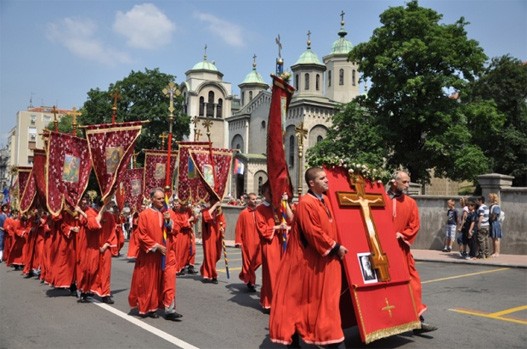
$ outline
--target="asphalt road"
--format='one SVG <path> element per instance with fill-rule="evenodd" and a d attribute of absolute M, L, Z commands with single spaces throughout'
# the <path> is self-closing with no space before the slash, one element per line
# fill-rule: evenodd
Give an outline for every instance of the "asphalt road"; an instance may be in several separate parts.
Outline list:
<path fill-rule="evenodd" d="M 199 276 L 182 276 L 177 279 L 177 311 L 185 315 L 180 323 L 162 319 L 142 319 L 130 312 L 127 299 L 134 264 L 121 257 L 113 258 L 112 277 L 112 289 L 115 305 L 103 304 L 94 299 L 92 303 L 80 304 L 64 290 L 50 288 L 34 279 L 24 279 L 19 272 L 0 264 L 0 348 L 175 348 L 285 348 L 270 342 L 268 338 L 268 315 L 260 311 L 259 293 L 247 293 L 245 285 L 238 280 L 242 256 L 238 249 L 228 247 L 230 279 L 226 278 L 224 262 L 219 261 L 220 277 L 217 285 L 202 282 Z M 527 341 L 527 269 L 477 265 L 419 262 L 417 266 L 423 281 L 423 299 L 430 309 L 425 315 L 427 321 L 439 327 L 438 331 L 420 336 L 407 333 L 379 340 L 368 345 L 362 344 L 356 328 L 345 329 L 346 347 L 353 348 L 524 348 Z M 201 246 L 198 246 L 197 263 L 201 262 L 202 256 Z M 303 343 L 302 348 L 316 348 Z"/>

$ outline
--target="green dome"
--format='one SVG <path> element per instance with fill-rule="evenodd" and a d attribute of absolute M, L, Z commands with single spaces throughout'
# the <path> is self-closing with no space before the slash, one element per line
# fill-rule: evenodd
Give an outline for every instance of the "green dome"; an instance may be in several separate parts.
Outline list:
<path fill-rule="evenodd" d="M 260 74 L 254 69 L 249 73 L 247 74 L 243 82 L 242 81 L 243 84 L 260 83 L 265 84 L 265 82 Z"/>
<path fill-rule="evenodd" d="M 341 37 L 334 42 L 332 48 L 332 53 L 335 54 L 347 54 L 352 50 L 353 46 L 351 42 L 347 40 L 343 37 Z"/>
<path fill-rule="evenodd" d="M 301 55 L 295 64 L 321 64 L 321 63 L 317 55 L 312 51 L 310 47 L 308 47 L 306 51 Z"/>
<path fill-rule="evenodd" d="M 196 63 L 192 69 L 193 70 L 201 70 L 218 71 L 218 70 L 214 63 L 213 63 L 206 60 Z"/>

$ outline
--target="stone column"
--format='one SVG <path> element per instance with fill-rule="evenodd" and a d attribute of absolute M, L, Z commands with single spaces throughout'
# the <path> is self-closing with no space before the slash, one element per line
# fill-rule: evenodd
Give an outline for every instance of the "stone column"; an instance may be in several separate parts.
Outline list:
<path fill-rule="evenodd" d="M 478 183 L 480 184 L 482 191 L 482 196 L 487 198 L 489 193 L 497 193 L 501 202 L 501 190 L 504 188 L 509 188 L 512 186 L 512 182 L 515 177 L 496 173 L 492 173 L 488 174 L 481 175 L 477 177 Z"/>

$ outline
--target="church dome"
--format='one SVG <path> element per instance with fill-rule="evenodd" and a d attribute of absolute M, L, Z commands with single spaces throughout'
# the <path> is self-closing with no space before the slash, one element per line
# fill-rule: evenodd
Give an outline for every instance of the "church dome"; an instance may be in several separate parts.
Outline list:
<path fill-rule="evenodd" d="M 265 82 L 262 77 L 260 73 L 257 72 L 255 67 L 253 67 L 253 70 L 249 73 L 246 76 L 242 84 L 247 84 L 260 83 L 265 84 Z"/>
<path fill-rule="evenodd" d="M 307 50 L 301 54 L 301 55 L 295 64 L 295 65 L 300 64 L 321 64 L 321 62 L 318 57 L 316 53 L 315 53 L 311 50 L 310 46 L 308 46 Z"/>
<path fill-rule="evenodd" d="M 344 12 L 340 15 L 342 16 L 340 32 L 339 30 L 338 34 L 340 38 L 335 41 L 332 46 L 332 54 L 348 54 L 350 50 L 351 51 L 353 47 L 352 43 L 345 38 L 347 34 L 347 33 L 344 27 L 344 18 L 343 20 Z"/>
<path fill-rule="evenodd" d="M 205 57 L 205 60 L 200 62 L 199 62 L 193 66 L 192 70 L 201 70 L 218 71 L 218 70 L 214 63 L 212 62 L 207 61 Z"/>

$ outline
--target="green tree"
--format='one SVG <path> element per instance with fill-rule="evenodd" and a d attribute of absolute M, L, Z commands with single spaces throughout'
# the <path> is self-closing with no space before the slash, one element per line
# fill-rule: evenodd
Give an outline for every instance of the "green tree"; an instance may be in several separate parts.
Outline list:
<path fill-rule="evenodd" d="M 466 95 L 461 98 L 462 103 L 470 105 L 475 103 L 480 104 L 486 103 L 492 105 L 495 111 L 487 110 L 485 114 L 486 119 L 480 118 L 479 122 L 473 122 L 474 129 L 479 136 L 475 138 L 475 143 L 485 150 L 485 154 L 490 160 L 490 167 L 493 172 L 515 176 L 513 184 L 517 186 L 527 186 L 527 65 L 518 59 L 506 55 L 501 57 L 493 58 L 479 80 L 471 84 L 470 88 Z"/>
<path fill-rule="evenodd" d="M 116 122 L 130 121 L 149 120 L 143 127 L 143 131 L 136 144 L 136 149 L 161 149 L 160 134 L 168 132 L 169 128 L 168 114 L 169 98 L 163 93 L 163 89 L 167 86 L 169 82 L 174 81 L 174 76 L 162 73 L 157 68 L 152 70 L 147 69 L 143 72 L 132 71 L 127 77 L 122 80 L 110 85 L 107 90 L 91 89 L 88 93 L 88 99 L 84 104 L 82 116 L 80 120 L 83 125 L 93 124 L 108 123 L 112 121 L 112 108 L 114 104 L 113 94 L 117 90 L 120 96 L 117 100 L 117 113 Z M 189 134 L 190 117 L 182 113 L 183 96 L 174 96 L 174 109 L 173 140 L 181 140 L 183 136 Z M 145 157 L 141 154 L 138 158 L 139 163 Z"/>
<path fill-rule="evenodd" d="M 365 100 L 365 106 L 377 122 L 379 133 L 385 144 L 390 155 L 388 159 L 388 168 L 406 167 L 410 172 L 412 181 L 427 182 L 430 178 L 430 170 L 436 169 L 436 173 L 456 179 L 473 179 L 486 165 L 487 159 L 478 147 L 469 148 L 475 158 L 467 159 L 459 153 L 468 147 L 471 138 L 467 120 L 456 110 L 461 106 L 458 101 L 450 97 L 452 91 L 463 90 L 469 81 L 473 81 L 483 69 L 486 56 L 476 41 L 468 39 L 464 27 L 468 24 L 462 17 L 454 24 L 438 24 L 443 16 L 432 10 L 420 7 L 417 1 L 411 1 L 404 7 L 391 7 L 380 15 L 382 26 L 375 29 L 370 41 L 358 45 L 349 53 L 349 59 L 357 62 L 365 80 L 371 80 L 372 85 Z"/>

